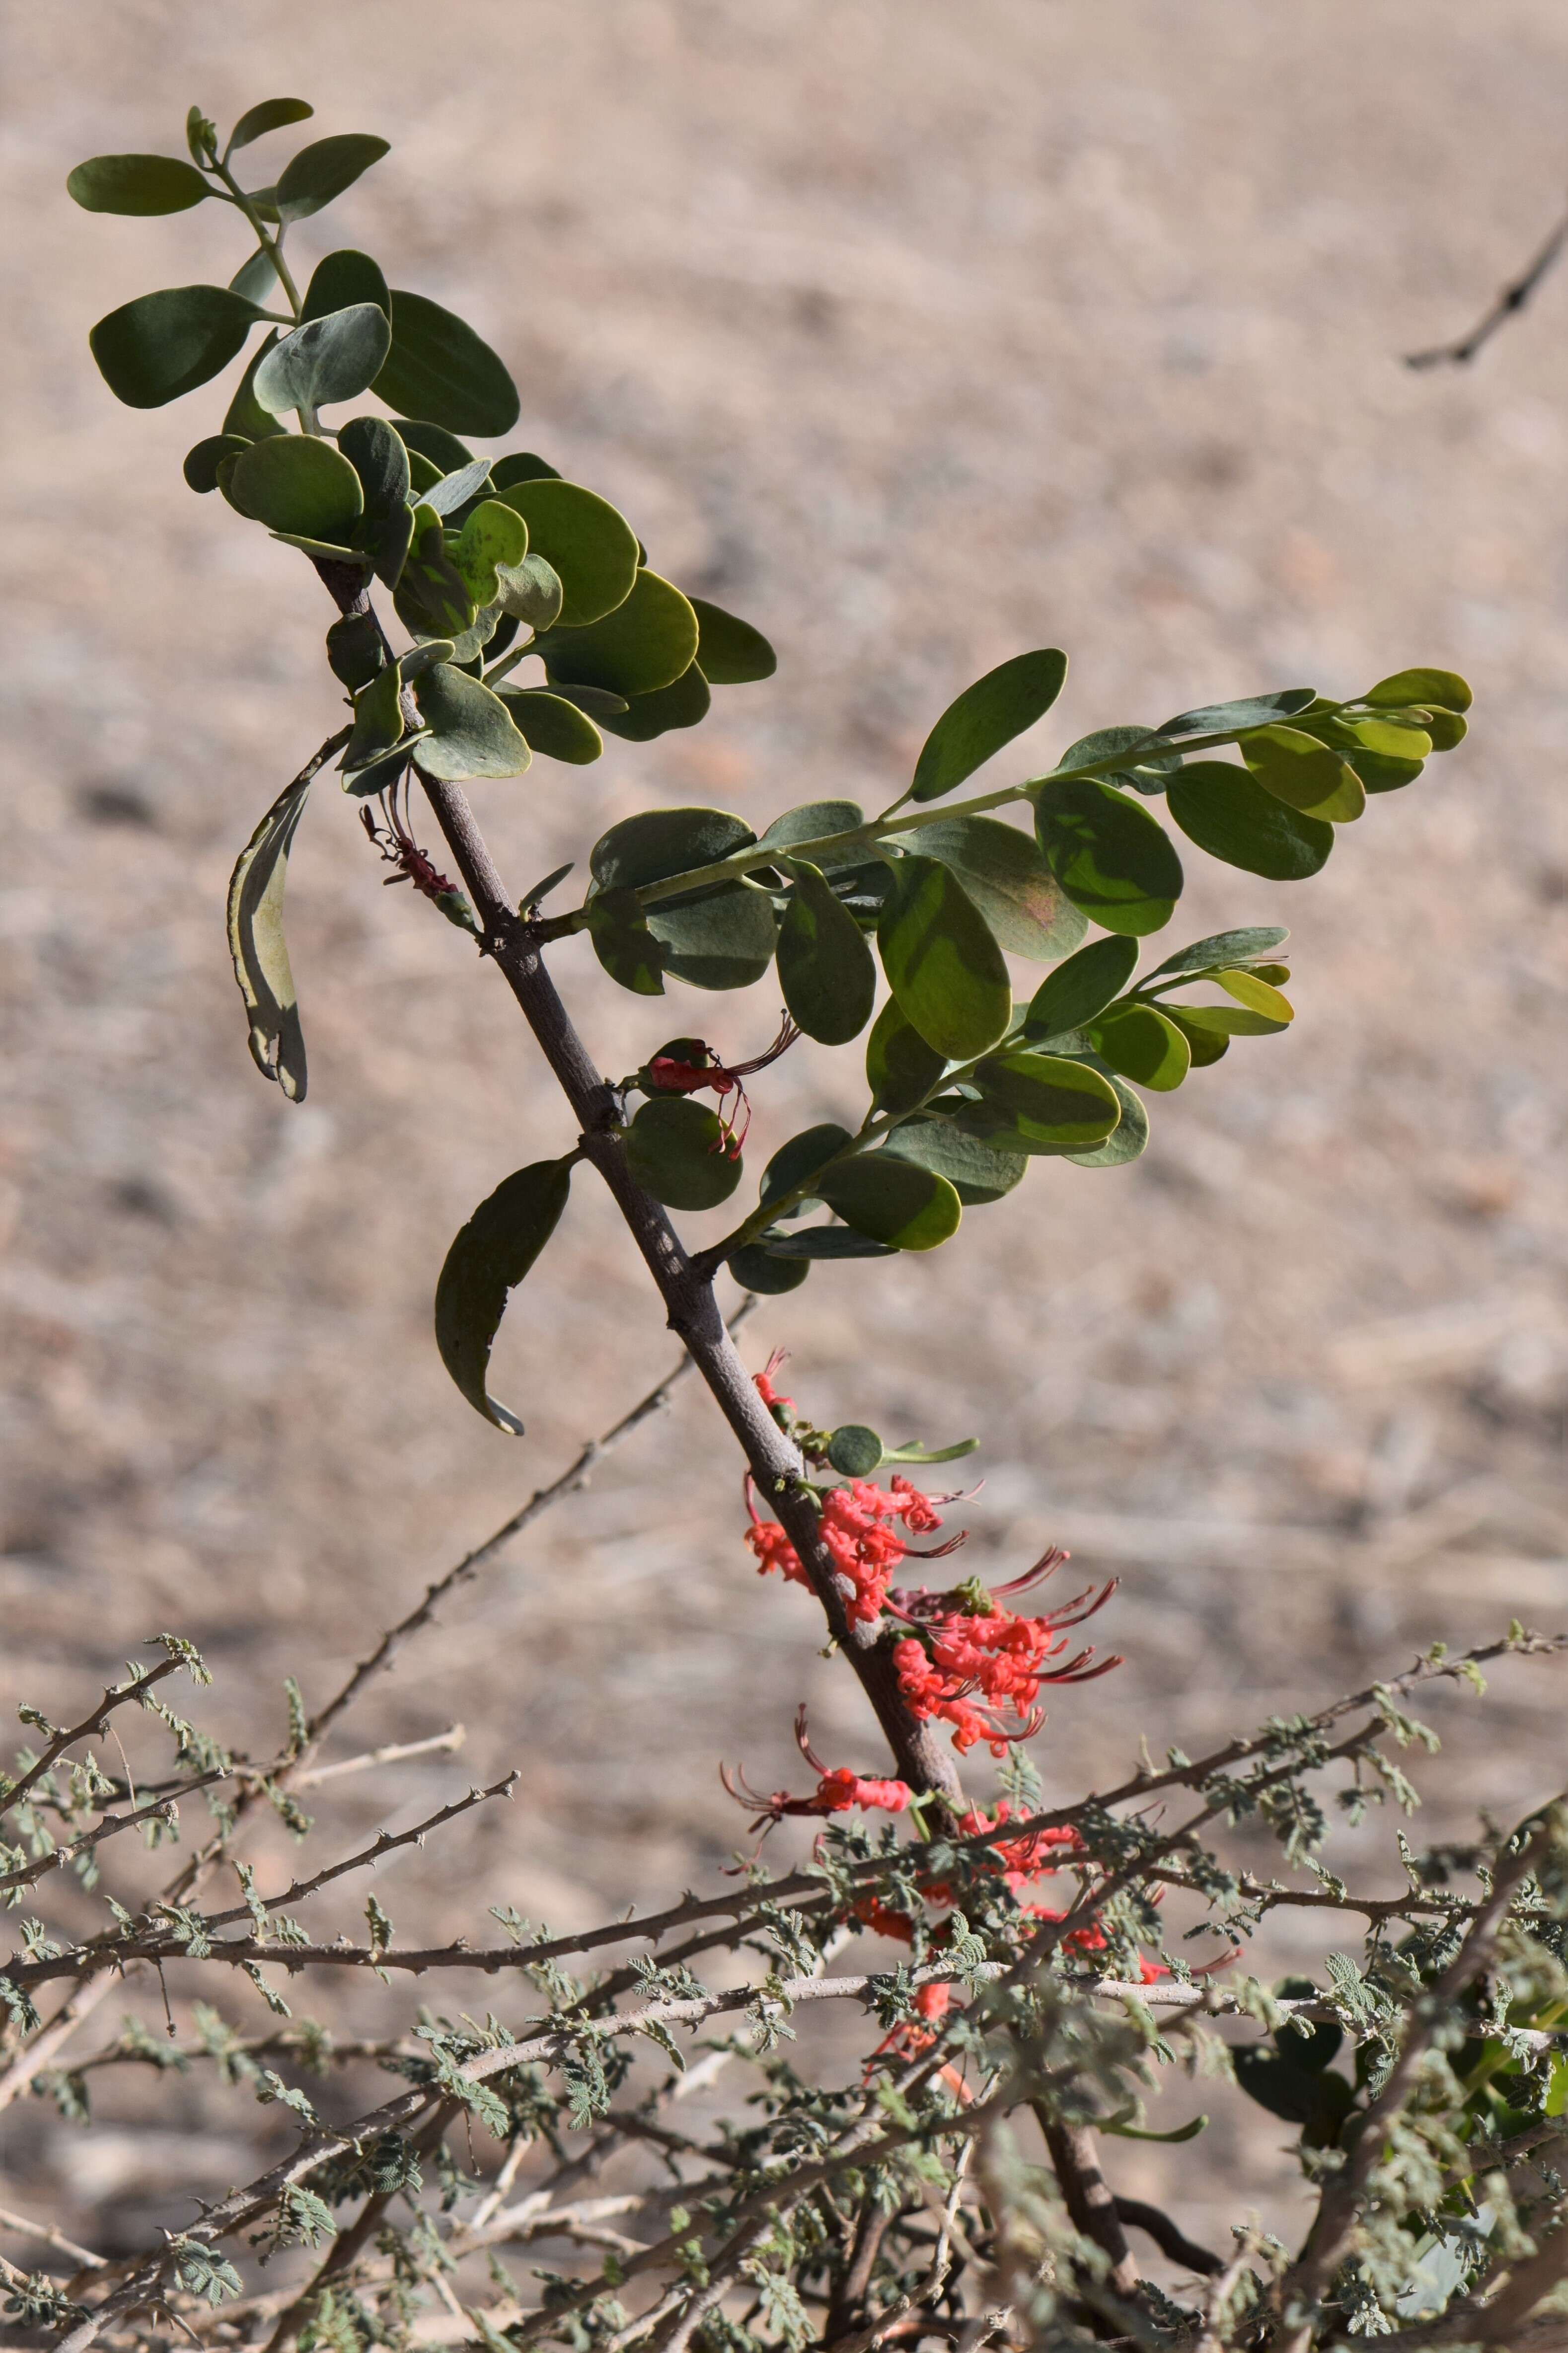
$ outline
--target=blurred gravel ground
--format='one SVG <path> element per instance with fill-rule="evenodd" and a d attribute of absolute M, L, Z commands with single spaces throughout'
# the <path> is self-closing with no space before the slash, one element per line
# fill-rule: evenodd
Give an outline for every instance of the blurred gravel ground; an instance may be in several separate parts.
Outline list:
<path fill-rule="evenodd" d="M 971 1557 L 983 1575 L 1068 1540 L 1080 1567 L 1125 1579 L 1101 1625 L 1128 1666 L 1055 1709 L 1042 1765 L 1063 1794 L 1128 1759 L 1140 1732 L 1194 1749 L 1227 1727 L 1399 1664 L 1416 1643 L 1568 1616 L 1568 1229 L 1562 1181 L 1568 991 L 1567 279 L 1468 371 L 1412 375 L 1397 355 L 1463 327 L 1561 204 L 1568 20 L 1549 0 L 1318 0 L 1317 6 L 830 0 L 468 0 L 77 5 L 2 12 L 5 475 L 3 1222 L 5 1688 L 63 1715 L 154 1625 L 198 1638 L 221 1678 L 203 1714 L 269 1742 L 290 1668 L 319 1700 L 378 1626 L 670 1361 L 639 1265 L 586 1182 L 498 1350 L 498 1389 L 529 1414 L 521 1445 L 489 1433 L 446 1383 L 427 1332 L 432 1282 L 452 1231 L 507 1170 L 570 1139 L 504 992 L 447 926 L 381 880 L 346 812 L 321 793 L 295 852 L 289 923 L 312 1062 L 309 1104 L 292 1110 L 250 1070 L 222 927 L 227 870 L 259 813 L 336 717 L 319 644 L 328 613 L 296 557 L 180 485 L 179 456 L 221 413 L 216 392 L 148 417 L 115 407 L 88 362 L 87 326 L 132 292 L 237 267 L 228 215 L 95 221 L 63 200 L 64 172 L 89 152 L 176 146 L 191 100 L 222 120 L 274 90 L 313 97 L 321 131 L 381 130 L 395 153 L 299 245 L 363 244 L 479 323 L 519 375 L 525 442 L 621 503 L 666 571 L 755 617 L 781 649 L 775 681 L 723 694 L 700 733 L 475 792 L 506 871 L 520 887 L 637 807 L 715 801 L 760 822 L 792 799 L 896 789 L 932 717 L 968 679 L 1026 645 L 1065 644 L 1074 675 L 1030 762 L 1092 727 L 1285 682 L 1347 693 L 1411 659 L 1456 666 L 1477 689 L 1471 744 L 1370 814 L 1307 891 L 1194 865 L 1177 934 L 1270 919 L 1292 924 L 1300 1021 L 1159 1103 L 1148 1158 L 1110 1176 L 1046 1166 L 935 1260 L 826 1272 L 753 1319 L 748 1349 L 790 1345 L 795 1391 L 819 1419 L 986 1441 Z M 715 1767 L 739 1756 L 765 1787 L 787 1777 L 798 1697 L 835 1760 L 876 1756 L 851 1680 L 819 1658 L 810 1612 L 749 1571 L 733 1457 L 694 1386 L 490 1577 L 364 1708 L 351 1746 L 468 1724 L 466 1756 L 342 1787 L 344 1820 L 399 1820 L 516 1762 L 518 1799 L 388 1878 L 399 1926 L 474 1933 L 493 1901 L 567 1925 L 709 1875 L 739 1834 Z M 1561 1678 L 1518 1668 L 1454 1728 L 1428 1830 L 1458 1831 L 1562 1779 Z M 775 996 L 633 1001 L 571 944 L 557 971 L 604 1066 L 624 1071 L 683 1023 L 745 1052 L 773 1033 Z M 855 1059 L 801 1050 L 757 1087 L 756 1163 L 797 1125 L 851 1107 Z M 1183 2215 L 1212 2231 L 1226 2164 L 1250 2197 L 1275 2161 L 1218 2124 L 1219 2187 L 1175 2181 Z M 88 2208 L 115 2191 L 29 2116 L 25 2157 L 58 2167 Z M 179 2180 L 231 2177 L 217 2124 L 181 2144 Z M 1159 2188 L 1161 2151 L 1135 2150 L 1123 2185 Z M 140 2132 L 127 2163 L 141 2191 L 157 2173 Z"/>

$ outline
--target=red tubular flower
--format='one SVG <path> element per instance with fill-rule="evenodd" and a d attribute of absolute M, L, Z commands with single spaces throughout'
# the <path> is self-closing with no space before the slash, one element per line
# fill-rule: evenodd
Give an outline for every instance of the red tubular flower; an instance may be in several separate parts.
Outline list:
<path fill-rule="evenodd" d="M 899 1593 L 890 1607 L 916 1630 L 894 1647 L 893 1659 L 902 1692 L 917 1719 L 939 1718 L 954 1727 L 954 1745 L 962 1753 L 984 1741 L 1000 1757 L 1014 1741 L 1037 1729 L 1044 1719 L 1036 1705 L 1042 1684 L 1082 1682 L 1096 1678 L 1121 1662 L 1119 1655 L 1092 1665 L 1093 1649 L 1084 1649 L 1057 1667 L 1048 1663 L 1068 1647 L 1063 1630 L 1095 1613 L 1116 1589 L 1114 1579 L 1097 1591 L 1087 1588 L 1054 1611 L 1024 1619 L 999 1606 L 994 1594 L 972 1580 L 945 1593 Z M 1068 1556 L 1053 1549 L 1025 1576 L 1001 1589 L 1019 1592 L 1061 1565 Z"/>
<path fill-rule="evenodd" d="M 836 1581 L 851 1623 L 871 1623 L 880 1617 L 895 1570 L 910 1551 L 899 1525 L 922 1533 L 942 1525 L 933 1504 L 949 1498 L 926 1498 L 907 1481 L 895 1476 L 891 1492 L 884 1492 L 868 1481 L 854 1480 L 833 1489 L 823 1499 L 819 1526 L 823 1543 L 833 1562 Z M 747 1504 L 752 1523 L 745 1538 L 758 1559 L 761 1575 L 778 1568 L 788 1580 L 809 1584 L 798 1556 L 781 1525 L 763 1520 L 756 1507 L 754 1485 L 747 1479 Z"/>
<path fill-rule="evenodd" d="M 827 1768 L 810 1745 L 804 1704 L 797 1713 L 795 1734 L 803 1755 L 819 1778 L 816 1791 L 810 1797 L 795 1798 L 783 1790 L 765 1796 L 751 1788 L 739 1771 L 732 1778 L 726 1767 L 721 1767 L 721 1777 L 727 1792 L 740 1803 L 760 1809 L 751 1829 L 770 1828 L 784 1816 L 826 1816 L 854 1809 L 901 1813 L 912 1803 L 913 1792 L 902 1780 L 861 1777 L 847 1767 Z"/>

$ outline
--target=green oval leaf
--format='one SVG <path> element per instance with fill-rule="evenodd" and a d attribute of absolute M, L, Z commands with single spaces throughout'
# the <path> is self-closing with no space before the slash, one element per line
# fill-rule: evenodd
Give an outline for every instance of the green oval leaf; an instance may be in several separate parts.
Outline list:
<path fill-rule="evenodd" d="M 1277 1028 L 1288 1027 L 1294 1019 L 1294 1008 L 1279 989 L 1256 973 L 1223 967 L 1213 975 L 1215 983 L 1237 1003 L 1266 1018 Z"/>
<path fill-rule="evenodd" d="M 226 159 L 271 131 L 312 117 L 314 110 L 308 102 L 290 97 L 261 101 L 246 111 L 236 123 L 225 151 Z"/>
<path fill-rule="evenodd" d="M 1121 1118 L 1121 1100 L 1109 1080 L 1082 1060 L 1022 1051 L 984 1059 L 973 1073 L 983 1099 L 958 1115 L 963 1127 L 999 1148 L 1026 1153 L 1085 1150 L 1100 1145 L 1113 1133 Z"/>
<path fill-rule="evenodd" d="M 1159 1011 L 1148 1006 L 1133 1006 L 1114 1013 L 1092 1032 L 1100 1052 L 1115 1071 L 1155 1092 L 1168 1092 L 1180 1087 L 1193 1063 L 1189 1040 Z"/>
<path fill-rule="evenodd" d="M 1125 1166 L 1140 1157 L 1147 1146 L 1150 1132 L 1148 1110 L 1142 1098 L 1120 1077 L 1108 1071 L 1103 1074 L 1117 1095 L 1121 1113 L 1120 1124 L 1104 1143 L 1090 1150 L 1067 1153 L 1059 1155 L 1079 1166 L 1095 1168 Z"/>
<path fill-rule="evenodd" d="M 1067 659 L 1059 650 L 1028 652 L 1005 662 L 966 689 L 942 714 L 928 737 L 918 760 L 909 797 L 917 803 L 928 802 L 952 789 L 1043 715 L 1057 700 L 1067 672 Z"/>
<path fill-rule="evenodd" d="M 742 1245 L 725 1262 L 732 1278 L 744 1288 L 763 1295 L 781 1295 L 798 1288 L 806 1279 L 811 1269 L 808 1260 L 781 1258 L 760 1243 Z"/>
<path fill-rule="evenodd" d="M 353 466 L 331 443 L 312 436 L 285 435 L 256 443 L 237 459 L 225 488 L 226 496 L 238 512 L 275 530 L 341 543 L 356 523 L 363 510 L 363 491 Z"/>
<path fill-rule="evenodd" d="M 640 569 L 627 596 L 615 609 L 589 627 L 579 629 L 555 628 L 531 649 L 542 654 L 551 680 L 601 687 L 628 698 L 669 686 L 685 672 L 696 657 L 699 633 L 697 617 L 682 594 L 658 575 Z"/>
<path fill-rule="evenodd" d="M 190 488 L 202 495 L 218 488 L 217 468 L 227 458 L 239 456 L 251 444 L 243 437 L 228 433 L 205 438 L 187 453 L 183 465 L 184 478 Z"/>
<path fill-rule="evenodd" d="M 856 1037 L 869 1020 L 876 997 L 876 962 L 858 924 L 837 900 L 819 869 L 805 860 L 790 862 L 795 888 L 778 935 L 776 955 L 785 1007 L 805 1034 L 828 1045 L 842 1045 Z"/>
<path fill-rule="evenodd" d="M 572 1161 L 564 1158 L 532 1164 L 507 1178 L 477 1209 L 451 1243 L 437 1283 L 435 1303 L 436 1339 L 444 1364 L 459 1390 L 487 1420 L 508 1434 L 523 1435 L 523 1422 L 487 1392 L 489 1354 L 511 1291 L 523 1281 L 554 1231 L 568 1198 Z"/>
<path fill-rule="evenodd" d="M 441 517 L 434 509 L 421 502 L 412 516 L 409 546 L 394 596 L 395 611 L 413 635 L 460 638 L 473 625 L 476 610 L 465 583 L 454 566 L 447 553 Z"/>
<path fill-rule="evenodd" d="M 1137 937 L 1156 931 L 1168 922 L 1184 886 L 1180 859 L 1163 830 L 1146 810 L 1112 787 L 1091 778 L 1048 783 L 1035 796 L 1037 833 L 1046 860 L 1067 895 L 1090 917 L 1109 931 Z"/>
<path fill-rule="evenodd" d="M 295 988 L 282 924 L 288 857 L 310 790 L 310 777 L 288 786 L 261 820 L 237 860 L 230 881 L 226 906 L 228 941 L 235 974 L 249 1016 L 248 1045 L 254 1062 L 262 1074 L 277 1082 L 289 1101 L 304 1101 L 307 1086 L 307 1063 Z"/>
<path fill-rule="evenodd" d="M 355 540 L 371 556 L 377 575 L 389 587 L 396 588 L 411 543 L 414 521 L 408 503 L 410 488 L 408 454 L 400 436 L 384 419 L 363 417 L 353 419 L 339 430 L 338 450 L 353 467 L 362 485 L 363 514 Z"/>
<path fill-rule="evenodd" d="M 345 310 L 367 304 L 376 307 L 390 320 L 391 298 L 381 269 L 370 256 L 353 248 L 342 248 L 324 256 L 311 275 L 301 308 L 301 323 L 310 323 Z"/>
<path fill-rule="evenodd" d="M 1419 667 L 1402 670 L 1381 681 L 1359 699 L 1364 703 L 1377 707 L 1427 707 L 1462 714 L 1469 710 L 1473 700 L 1472 691 L 1466 681 L 1456 673 L 1438 669 Z"/>
<path fill-rule="evenodd" d="M 763 635 L 751 624 L 707 600 L 694 596 L 689 600 L 698 618 L 700 635 L 698 654 L 704 675 L 711 684 L 725 685 L 761 681 L 774 674 L 777 667 L 776 652 Z"/>
<path fill-rule="evenodd" d="M 378 626 L 373 615 L 367 612 L 344 616 L 331 625 L 325 635 L 328 664 L 339 681 L 353 693 L 370 683 L 384 667 L 386 658 Z"/>
<path fill-rule="evenodd" d="M 371 134 L 338 134 L 310 143 L 290 160 L 278 179 L 274 198 L 279 218 L 286 224 L 316 214 L 342 193 L 389 151 L 389 142 Z"/>
<path fill-rule="evenodd" d="M 830 1434 L 826 1449 L 828 1465 L 845 1476 L 856 1479 L 868 1479 L 879 1469 L 884 1458 L 883 1441 L 876 1431 L 865 1425 L 847 1424 L 840 1426 Z"/>
<path fill-rule="evenodd" d="M 1177 825 L 1202 849 L 1233 866 L 1274 880 L 1302 880 L 1321 870 L 1332 849 L 1335 836 L 1331 823 L 1292 810 L 1265 790 L 1246 770 L 1223 762 L 1199 762 L 1189 765 L 1168 792 L 1167 801 Z"/>
<path fill-rule="evenodd" d="M 68 192 L 78 205 L 92 212 L 138 216 L 167 215 L 191 208 L 214 193 L 206 178 L 189 162 L 162 155 L 132 153 L 94 157 L 72 169 L 66 183 Z"/>
<path fill-rule="evenodd" d="M 666 1206 L 682 1211 L 701 1211 L 720 1205 L 736 1189 L 743 1168 L 740 1154 L 731 1151 L 717 1114 L 689 1097 L 656 1096 L 642 1104 L 625 1134 L 625 1150 L 631 1173 L 643 1188 Z"/>
<path fill-rule="evenodd" d="M 500 359 L 465 322 L 427 298 L 404 290 L 392 290 L 393 338 L 390 354 L 374 387 L 378 396 L 401 414 L 446 427 L 452 432 L 490 438 L 506 434 L 517 421 L 521 404 L 510 376 Z"/>
<path fill-rule="evenodd" d="M 1098 730 L 1068 746 L 1055 765 L 1059 772 L 1100 765 L 1114 755 L 1138 752 L 1129 766 L 1109 770 L 1105 779 L 1151 797 L 1164 792 L 1171 776 L 1181 769 L 1182 754 L 1163 749 L 1158 743 L 1156 731 L 1124 725 Z"/>
<path fill-rule="evenodd" d="M 390 343 L 390 324 L 384 312 L 373 302 L 363 302 L 310 321 L 277 343 L 258 369 L 251 390 L 261 407 L 275 416 L 355 398 L 368 388 L 379 370 Z"/>
<path fill-rule="evenodd" d="M 534 452 L 512 452 L 496 460 L 493 471 L 493 482 L 498 493 L 503 489 L 522 481 L 544 479 L 561 480 L 560 471 Z"/>
<path fill-rule="evenodd" d="M 568 764 L 584 765 L 597 760 L 605 748 L 599 729 L 575 704 L 542 690 L 501 690 L 501 698 L 517 728 L 535 752 Z"/>
<path fill-rule="evenodd" d="M 606 730 L 625 741 L 647 742 L 668 732 L 698 724 L 708 713 L 711 702 L 708 681 L 700 665 L 693 660 L 682 676 L 667 687 L 627 698 L 623 710 L 605 718 Z"/>
<path fill-rule="evenodd" d="M 482 499 L 467 515 L 455 544 L 447 550 L 477 607 L 485 607 L 500 601 L 500 569 L 521 566 L 529 551 L 527 526 L 510 506 L 491 499 Z"/>
<path fill-rule="evenodd" d="M 776 818 L 761 838 L 761 847 L 783 849 L 855 830 L 864 824 L 864 812 L 859 804 L 847 800 L 819 800 L 802 805 Z M 813 853 L 825 870 L 859 864 L 867 855 L 864 843 L 847 846 L 837 853 Z"/>
<path fill-rule="evenodd" d="M 914 1164 L 879 1153 L 842 1163 L 824 1172 L 819 1189 L 827 1205 L 859 1235 L 894 1250 L 921 1251 L 940 1246 L 958 1229 L 963 1212 L 956 1190 L 944 1177 Z M 789 1238 L 797 1244 L 805 1235 Z"/>
<path fill-rule="evenodd" d="M 1209 972 L 1220 967 L 1230 968 L 1262 958 L 1283 944 L 1290 934 L 1282 926 L 1255 926 L 1236 929 L 1207 936 L 1166 958 L 1148 977 Z"/>
<path fill-rule="evenodd" d="M 1027 1168 L 1026 1155 L 997 1148 L 961 1131 L 950 1119 L 911 1120 L 894 1131 L 882 1148 L 883 1152 L 926 1168 L 948 1180 L 965 1207 L 989 1204 L 1004 1197 L 1020 1182 Z"/>
<path fill-rule="evenodd" d="M 514 776 L 526 770 L 531 761 L 529 747 L 500 698 L 464 670 L 438 661 L 416 678 L 412 690 L 422 718 L 432 733 L 419 743 L 416 755 L 418 767 L 430 776 L 448 781 Z"/>
<path fill-rule="evenodd" d="M 527 523 L 530 545 L 549 562 L 561 579 L 564 595 L 559 626 L 571 628 L 591 626 L 621 606 L 632 592 L 638 572 L 638 543 L 631 526 L 615 507 L 595 492 L 554 476 L 518 478 L 509 470 L 503 481 L 500 470 L 516 466 L 515 459 L 499 461 L 493 493 L 513 508 Z"/>
<path fill-rule="evenodd" d="M 1312 688 L 1281 691 L 1189 711 L 1163 723 L 1157 732 L 1162 736 L 1232 733 L 1290 717 L 1308 709 L 1318 699 Z"/>
<path fill-rule="evenodd" d="M 742 819 L 725 811 L 703 807 L 678 807 L 646 811 L 619 822 L 598 839 L 590 855 L 590 874 L 601 889 L 634 887 L 667 880 L 721 860 L 754 843 L 754 832 Z"/>
<path fill-rule="evenodd" d="M 222 431 L 254 441 L 277 436 L 288 429 L 256 402 L 253 391 L 254 376 L 279 339 L 276 328 L 272 328 L 247 364 L 224 417 Z"/>
<path fill-rule="evenodd" d="M 1331 822 L 1352 822 L 1365 811 L 1365 791 L 1359 778 L 1339 752 L 1302 731 L 1283 726 L 1270 726 L 1247 736 L 1241 747 L 1247 769 L 1269 793 L 1293 809 Z"/>
<path fill-rule="evenodd" d="M 256 304 L 223 287 L 197 285 L 162 290 L 132 301 L 98 322 L 88 336 L 92 354 L 110 389 L 122 403 L 141 409 L 163 406 L 211 379 L 237 355 L 260 312 Z M 225 430 L 246 429 L 226 418 Z"/>
<path fill-rule="evenodd" d="M 894 1255 L 893 1248 L 844 1226 L 820 1226 L 805 1229 L 790 1235 L 769 1239 L 769 1253 L 784 1259 L 816 1260 L 854 1260 Z"/>
<path fill-rule="evenodd" d="M 895 862 L 890 892 L 879 923 L 878 940 L 884 970 L 901 1010 L 931 1048 L 952 1060 L 967 1060 L 983 1052 L 1004 1034 L 1013 1015 L 1011 985 L 1001 950 L 955 874 L 939 860 L 911 854 Z"/>
<path fill-rule="evenodd" d="M 1023 1028 L 1026 1039 L 1042 1041 L 1083 1029 L 1120 994 L 1136 969 L 1139 952 L 1135 939 L 1113 934 L 1080 948 L 1041 985 L 1029 1005 Z"/>
<path fill-rule="evenodd" d="M 721 991 L 747 987 L 762 977 L 775 955 L 777 924 L 770 894 L 746 881 L 708 892 L 681 906 L 664 902 L 646 910 L 647 928 L 659 944 L 661 959 L 667 972 L 696 987 Z"/>
<path fill-rule="evenodd" d="M 1014 826 L 983 816 L 942 819 L 904 837 L 913 851 L 940 860 L 953 870 L 1003 950 L 1039 962 L 1053 962 L 1078 945 L 1087 927 L 1086 916 L 1065 894 L 1047 864 L 1035 839 Z"/>
<path fill-rule="evenodd" d="M 811 1182 L 819 1171 L 852 1141 L 849 1132 L 835 1123 L 819 1123 L 788 1139 L 773 1155 L 765 1167 L 759 1190 L 759 1207 L 770 1207 Z M 807 1196 L 793 1207 L 777 1212 L 784 1217 L 801 1215 L 807 1204 Z"/>
<path fill-rule="evenodd" d="M 866 1046 L 866 1073 L 875 1110 L 896 1113 L 912 1109 L 934 1091 L 947 1069 L 947 1059 L 934 1050 L 907 1019 L 895 998 L 889 997 L 873 1026 Z"/>
<path fill-rule="evenodd" d="M 514 625 L 522 621 L 537 630 L 551 627 L 560 612 L 563 594 L 560 579 L 543 557 L 531 552 L 517 565 L 498 566 L 500 607 Z"/>
<path fill-rule="evenodd" d="M 585 912 L 591 942 L 601 966 L 622 987 L 640 995 L 664 995 L 663 966 L 658 943 L 648 929 L 633 890 L 616 887 L 589 899 Z"/>
<path fill-rule="evenodd" d="M 383 669 L 355 695 L 353 730 L 339 765 L 344 770 L 358 770 L 401 742 L 405 730 L 401 702 L 402 677 L 399 664 L 395 660 Z"/>

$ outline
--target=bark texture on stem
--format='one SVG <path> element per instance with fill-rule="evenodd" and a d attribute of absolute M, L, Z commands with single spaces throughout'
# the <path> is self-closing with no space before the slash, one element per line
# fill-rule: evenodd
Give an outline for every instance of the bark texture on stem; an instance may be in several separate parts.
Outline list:
<path fill-rule="evenodd" d="M 536 928 L 517 913 L 461 787 L 422 775 L 425 792 L 483 927 L 483 949 L 500 966 L 579 1124 L 582 1153 L 605 1182 L 660 1293 L 669 1327 L 682 1342 L 740 1444 L 762 1494 L 789 1535 L 826 1616 L 830 1631 L 857 1673 L 893 1752 L 900 1777 L 917 1790 L 938 1790 L 958 1804 L 963 1797 L 951 1754 L 931 1725 L 916 1721 L 901 1694 L 887 1641 L 873 1628 L 849 1624 L 829 1556 L 819 1538 L 816 1505 L 801 1485 L 802 1460 L 763 1403 L 725 1325 L 711 1282 L 694 1268 L 662 1208 L 634 1180 L 619 1140 L 619 1106 L 608 1082 L 595 1067 L 545 967 Z M 342 613 L 370 610 L 366 584 L 359 572 L 321 561 L 316 567 Z M 405 716 L 418 724 L 411 701 Z"/>

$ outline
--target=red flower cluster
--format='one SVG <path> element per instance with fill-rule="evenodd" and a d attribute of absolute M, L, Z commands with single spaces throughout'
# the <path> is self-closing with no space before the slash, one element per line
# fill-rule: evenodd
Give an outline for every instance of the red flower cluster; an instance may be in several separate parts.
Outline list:
<path fill-rule="evenodd" d="M 896 1594 L 890 1609 L 916 1630 L 892 1651 L 901 1690 L 917 1719 L 939 1718 L 954 1725 L 954 1745 L 962 1753 L 984 1741 L 999 1757 L 1014 1741 L 1032 1736 L 1045 1720 L 1036 1705 L 1042 1683 L 1078 1683 L 1097 1678 L 1122 1662 L 1117 1655 L 1092 1665 L 1093 1649 L 1085 1649 L 1059 1666 L 1049 1665 L 1068 1646 L 1066 1630 L 1099 1610 L 1115 1589 L 1114 1580 L 1097 1591 L 1088 1588 L 1057 1609 L 1034 1618 L 1016 1617 L 973 1579 L 945 1593 Z M 1062 1565 L 1068 1556 L 1053 1548 L 1024 1576 L 997 1589 L 1006 1595 L 1019 1593 Z"/>
<path fill-rule="evenodd" d="M 880 1617 L 894 1572 L 910 1551 L 905 1532 L 926 1533 L 942 1525 L 931 1502 L 901 1476 L 894 1476 L 889 1493 L 866 1481 L 853 1480 L 830 1491 L 822 1501 L 821 1533 L 851 1623 L 871 1623 Z M 745 1540 L 757 1556 L 760 1575 L 778 1568 L 788 1580 L 810 1584 L 797 1552 L 779 1523 L 763 1520 L 757 1510 L 753 1484 L 747 1480 L 747 1504 L 752 1523 Z M 763 1375 L 758 1386 L 770 1407 L 789 1401 L 777 1399 Z"/>

